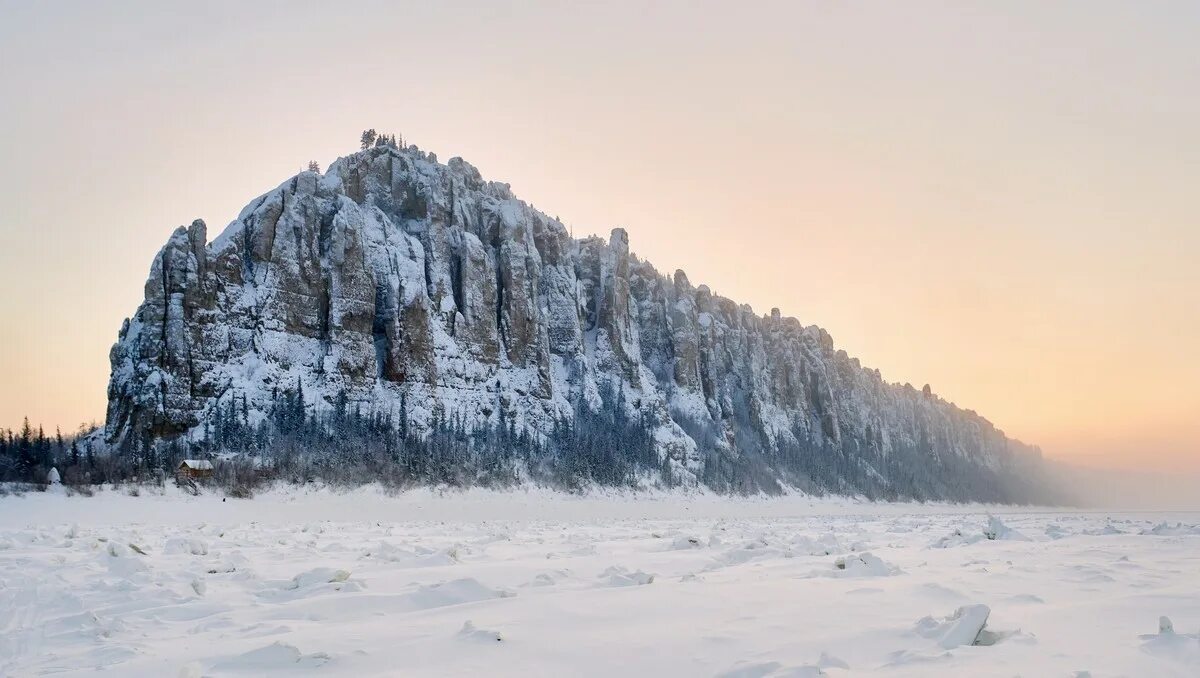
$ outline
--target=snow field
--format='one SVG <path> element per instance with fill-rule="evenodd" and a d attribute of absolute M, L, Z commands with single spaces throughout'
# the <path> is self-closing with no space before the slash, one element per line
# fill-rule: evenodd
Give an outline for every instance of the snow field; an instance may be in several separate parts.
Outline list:
<path fill-rule="evenodd" d="M 531 493 L 408 494 L 393 498 L 369 490 L 348 494 L 280 492 L 245 501 L 175 495 L 131 498 L 109 490 L 89 499 L 47 494 L 0 498 L 0 676 L 92 674 L 98 668 L 120 676 L 406 675 L 570 676 L 1200 676 L 1200 514 L 1042 512 L 974 507 L 859 504 L 792 497 L 768 501 L 703 497 L 577 498 Z"/>

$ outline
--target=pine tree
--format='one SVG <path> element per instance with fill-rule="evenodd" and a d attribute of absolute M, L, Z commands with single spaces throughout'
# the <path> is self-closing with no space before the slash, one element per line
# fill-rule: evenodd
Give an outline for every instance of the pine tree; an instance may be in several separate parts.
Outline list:
<path fill-rule="evenodd" d="M 32 470 L 36 462 L 35 459 L 33 432 L 27 417 L 24 418 L 22 427 L 18 437 L 16 446 L 17 450 L 17 470 L 22 479 L 27 481 L 31 479 Z"/>
<path fill-rule="evenodd" d="M 13 435 L 11 430 L 6 429 L 0 432 L 0 480 L 9 480 L 9 470 L 15 467 L 16 463 L 13 441 Z"/>
<path fill-rule="evenodd" d="M 360 140 L 362 150 L 366 150 L 370 148 L 374 145 L 378 135 L 375 129 L 371 128 L 362 132 Z"/>
<path fill-rule="evenodd" d="M 316 160 L 309 160 L 307 167 L 307 171 L 311 172 L 320 173 L 320 167 Z"/>
<path fill-rule="evenodd" d="M 400 436 L 402 440 L 407 440 L 409 434 L 408 419 L 407 402 L 406 393 L 402 391 L 400 401 L 398 423 Z"/>
<path fill-rule="evenodd" d="M 297 381 L 297 389 L 295 403 L 295 409 L 293 415 L 293 423 L 297 431 L 302 430 L 306 422 L 306 410 L 302 380 L 298 376 Z"/>

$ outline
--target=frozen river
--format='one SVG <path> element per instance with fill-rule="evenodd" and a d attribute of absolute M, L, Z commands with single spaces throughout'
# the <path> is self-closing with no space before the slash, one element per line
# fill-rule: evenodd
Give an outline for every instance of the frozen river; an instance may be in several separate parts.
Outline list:
<path fill-rule="evenodd" d="M 792 497 L 770 500 L 733 500 L 709 497 L 571 497 L 546 493 L 384 494 L 370 488 L 349 494 L 274 492 L 249 500 L 104 491 L 91 498 L 35 493 L 0 498 L 0 676 L 92 674 L 97 668 L 119 676 L 770 676 L 1200 676 L 1200 514 L 1080 512 L 978 507 L 883 505 Z M 1160 632 L 1160 617 L 1169 617 L 1175 630 Z"/>

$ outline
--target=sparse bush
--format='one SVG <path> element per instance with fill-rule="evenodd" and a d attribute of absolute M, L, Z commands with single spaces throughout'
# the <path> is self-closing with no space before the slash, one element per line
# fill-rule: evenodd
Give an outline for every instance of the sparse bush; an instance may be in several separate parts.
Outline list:
<path fill-rule="evenodd" d="M 63 485 L 66 489 L 68 496 L 77 496 L 90 497 L 94 496 L 94 492 L 91 486 L 84 484 L 77 485 Z"/>
<path fill-rule="evenodd" d="M 242 459 L 218 461 L 215 465 L 212 484 L 225 491 L 226 495 L 235 498 L 250 498 L 258 490 L 269 483 L 270 475 L 254 463 Z"/>

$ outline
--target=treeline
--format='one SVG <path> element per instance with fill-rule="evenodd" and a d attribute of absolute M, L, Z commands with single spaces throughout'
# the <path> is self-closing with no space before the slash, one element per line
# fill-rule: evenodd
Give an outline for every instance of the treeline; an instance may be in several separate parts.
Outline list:
<path fill-rule="evenodd" d="M 705 485 L 719 492 L 741 494 L 760 492 L 775 494 L 783 492 L 786 485 L 814 494 L 860 495 L 872 500 L 981 502 L 1011 504 L 1056 503 L 1062 500 L 1037 466 L 1014 460 L 1005 467 L 991 468 L 974 459 L 953 454 L 938 455 L 929 447 L 894 445 L 886 455 L 877 440 L 868 445 L 864 439 L 843 435 L 839 446 L 825 437 L 812 438 L 806 431 L 793 430 L 794 440 L 765 444 L 754 435 L 744 434 L 736 438 L 737 455 L 733 455 L 711 448 L 704 454 L 699 479 Z"/>
<path fill-rule="evenodd" d="M 868 424 L 862 432 L 837 423 L 832 416 L 820 416 L 813 430 L 793 426 L 790 437 L 780 436 L 768 441 L 758 432 L 748 402 L 732 402 L 727 434 L 711 422 L 688 424 L 689 418 L 677 412 L 676 418 L 700 448 L 703 456 L 698 480 L 708 487 L 722 493 L 781 493 L 786 485 L 813 494 L 859 495 L 874 500 L 897 501 L 923 501 L 988 502 L 1012 504 L 1061 503 L 1065 499 L 1037 461 L 1013 456 L 994 463 L 980 457 L 960 455 L 953 452 L 937 453 L 946 445 L 937 446 L 923 426 L 912 443 L 892 441 L 886 452 L 882 431 Z M 717 441 L 725 437 L 736 453 L 730 455 Z M 820 413 L 825 406 L 814 396 Z"/>
<path fill-rule="evenodd" d="M 531 432 L 502 409 L 491 426 L 478 427 L 458 416 L 435 411 L 428 428 L 413 430 L 403 397 L 398 412 L 367 411 L 341 393 L 330 406 L 309 403 L 299 382 L 294 389 L 276 391 L 267 413 L 252 412 L 244 396 L 228 397 L 193 435 L 170 440 L 127 440 L 110 452 L 84 427 L 74 434 L 49 436 L 25 423 L 20 431 L 0 431 L 0 481 L 43 484 L 52 468 L 58 469 L 63 483 L 80 489 L 100 483 L 161 482 L 171 478 L 183 459 L 209 459 L 215 462 L 214 482 L 236 496 L 247 496 L 263 483 L 279 481 L 297 484 L 318 481 L 342 487 L 373 483 L 399 489 L 425 485 L 507 487 L 527 482 L 573 492 L 588 486 L 627 487 L 649 484 L 669 488 L 677 483 L 670 461 L 660 460 L 652 433 L 659 424 L 628 412 L 620 389 L 603 389 L 598 410 L 582 407 L 541 434 Z M 1037 461 L 1014 458 L 992 466 L 957 454 L 936 455 L 927 438 L 883 450 L 881 432 L 842 430 L 837 446 L 823 430 L 814 434 L 796 429 L 790 442 L 767 443 L 757 436 L 742 417 L 734 416 L 732 454 L 717 443 L 725 434 L 710 422 L 685 431 L 701 446 L 700 483 L 720 493 L 781 493 L 786 485 L 816 494 L 829 493 L 859 495 L 878 500 L 938 500 L 1010 503 L 1052 503 L 1063 500 Z"/>
<path fill-rule="evenodd" d="M 152 477 L 171 473 L 184 458 L 216 459 L 218 481 L 240 492 L 252 491 L 256 484 L 272 480 L 296 483 L 320 481 L 336 485 L 357 485 L 372 482 L 398 488 L 428 485 L 505 487 L 528 481 L 572 492 L 589 485 L 633 487 L 641 475 L 658 478 L 662 472 L 649 425 L 628 414 L 621 394 L 606 393 L 599 410 L 580 408 L 573 417 L 560 419 L 547 434 L 534 434 L 520 426 L 513 415 L 500 411 L 497 423 L 486 427 L 470 426 L 463 418 L 435 411 L 429 427 L 421 433 L 411 428 L 404 398 L 395 414 L 369 411 L 339 395 L 331 407 L 317 408 L 308 403 L 301 384 L 297 388 L 276 393 L 265 416 L 251 412 L 244 397 L 232 397 L 216 409 L 194 438 L 181 438 L 170 441 L 126 441 L 118 456 L 130 463 L 130 474 Z"/>
<path fill-rule="evenodd" d="M 92 426 L 80 426 L 76 432 L 66 435 L 57 429 L 53 435 L 47 435 L 42 427 L 32 428 L 28 418 L 24 418 L 22 427 L 18 430 L 6 429 L 0 430 L 0 482 L 11 482 L 40 484 L 45 483 L 52 469 L 58 470 L 62 480 L 80 484 L 87 482 L 85 475 L 89 469 L 94 469 L 98 477 L 106 474 L 111 464 L 108 459 L 98 460 L 92 445 L 87 436 L 97 427 Z"/>

